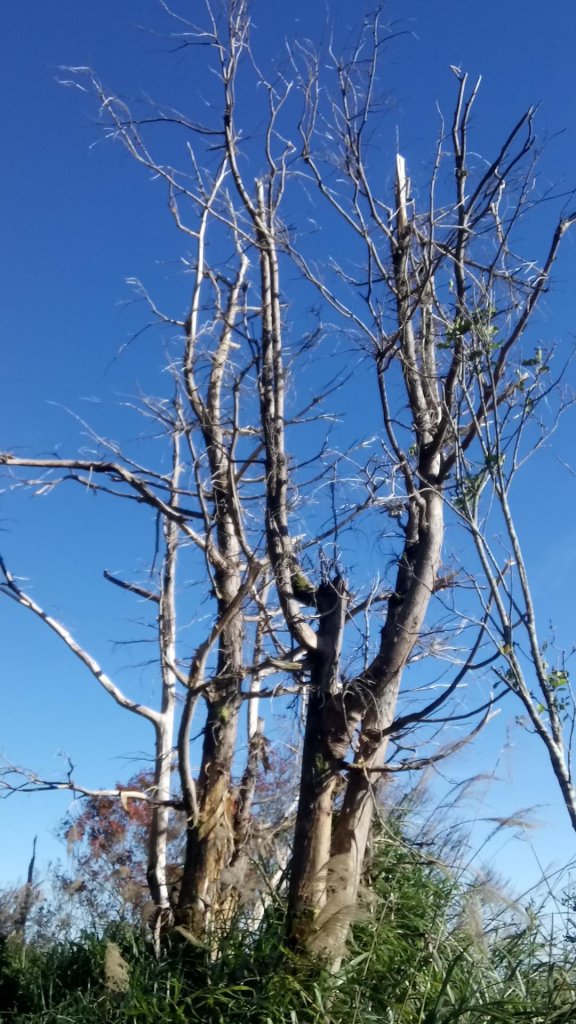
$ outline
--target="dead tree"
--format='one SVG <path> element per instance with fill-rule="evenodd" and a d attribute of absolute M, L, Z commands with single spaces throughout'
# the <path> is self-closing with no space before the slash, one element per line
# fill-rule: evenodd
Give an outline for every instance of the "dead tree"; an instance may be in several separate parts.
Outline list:
<path fill-rule="evenodd" d="M 270 156 L 277 142 L 276 119 L 284 98 L 269 87 L 269 124 L 263 151 L 264 175 L 247 186 L 239 168 L 235 86 L 240 61 L 248 51 L 248 18 L 244 4 L 231 4 L 228 20 L 219 24 L 210 11 L 208 27 L 195 38 L 214 56 L 223 86 L 219 122 L 207 128 L 170 113 L 157 116 L 160 126 L 170 124 L 199 142 L 186 174 L 164 164 L 152 154 L 142 123 L 88 71 L 79 72 L 99 103 L 105 133 L 166 186 L 173 223 L 192 253 L 189 257 L 191 287 L 184 316 L 166 315 L 138 282 L 133 283 L 159 326 L 178 334 L 167 363 L 173 395 L 145 399 L 140 412 L 154 423 L 160 454 L 145 465 L 103 438 L 92 435 L 93 458 L 20 458 L 6 452 L 0 459 L 12 480 L 43 493 L 70 482 L 125 502 L 151 517 L 156 547 L 162 551 L 162 571 L 151 570 L 152 586 L 106 574 L 108 581 L 154 609 L 161 695 L 158 710 L 130 699 L 78 641 L 24 590 L 8 565 L 1 563 L 3 593 L 40 618 L 62 641 L 120 706 L 150 722 L 155 733 L 154 784 L 148 792 L 118 791 L 119 799 L 144 799 L 153 806 L 148 882 L 159 926 L 173 917 L 195 932 L 204 934 L 217 924 L 222 877 L 245 845 L 258 761 L 264 748 L 258 710 L 260 700 L 297 692 L 301 682 L 286 679 L 286 664 L 292 659 L 298 671 L 302 654 L 292 643 L 314 649 L 317 633 L 300 609 L 305 586 L 288 526 L 290 489 L 298 484 L 299 468 L 295 459 L 289 468 L 284 438 L 286 426 L 315 421 L 314 410 L 322 401 L 322 385 L 288 416 L 284 392 L 287 371 L 282 350 L 277 210 L 283 195 L 292 143 L 281 144 L 279 157 Z M 166 876 L 166 849 L 169 814 L 185 813 L 186 851 L 176 908 L 171 907 Z M 205 583 L 212 620 L 204 637 L 198 627 L 183 629 L 180 608 L 184 572 Z M 3 775 L 6 790 L 64 788 L 84 795 L 95 795 L 72 776 L 52 782 L 8 764 Z M 232 778 L 241 707 L 249 702 L 247 765 L 238 788 Z M 192 721 L 203 706 L 201 765 L 196 776 L 191 763 Z M 155 468 L 169 461 L 169 471 Z"/>
<path fill-rule="evenodd" d="M 498 417 L 483 416 L 478 425 L 478 454 L 459 453 L 457 472 L 457 494 L 454 500 L 455 511 L 470 532 L 479 559 L 478 599 L 487 612 L 494 643 L 501 653 L 500 664 L 494 670 L 497 676 L 496 686 L 520 703 L 518 722 L 537 736 L 545 749 L 572 825 L 576 830 L 576 791 L 572 765 L 572 746 L 576 709 L 575 697 L 570 677 L 570 655 L 555 644 L 554 637 L 539 628 L 535 602 L 520 535 L 519 522 L 513 512 L 513 483 L 524 463 L 547 442 L 560 414 L 571 400 L 562 387 L 561 376 L 552 375 L 552 351 L 536 346 L 535 351 L 524 359 L 508 396 L 506 410 Z M 491 377 L 491 368 L 486 366 L 486 375 Z M 510 431 L 509 417 L 515 420 Z"/>
<path fill-rule="evenodd" d="M 338 88 L 332 93 L 321 78 L 316 55 L 299 48 L 293 52 L 305 101 L 300 126 L 302 156 L 313 184 L 338 218 L 355 260 L 348 263 L 334 255 L 331 266 L 318 267 L 302 250 L 294 253 L 298 266 L 337 314 L 348 320 L 361 346 L 371 354 L 379 389 L 384 443 L 403 486 L 402 538 L 378 649 L 365 671 L 339 685 L 340 724 L 317 733 L 311 792 L 342 764 L 340 741 L 325 758 L 331 736 L 353 736 L 361 720 L 341 806 L 334 812 L 330 853 L 339 881 L 331 902 L 326 884 L 330 863 L 326 844 L 320 857 L 309 836 L 307 857 L 295 858 L 290 910 L 293 922 L 318 914 L 321 927 L 327 927 L 326 946 L 333 950 L 345 934 L 356 900 L 374 811 L 378 779 L 384 769 L 389 740 L 401 723 L 394 721 L 402 679 L 434 597 L 446 530 L 451 524 L 454 507 L 468 519 L 480 556 L 489 594 L 482 602 L 487 625 L 495 611 L 505 646 L 496 642 L 495 649 L 508 660 L 508 669 L 493 669 L 524 702 L 536 731 L 544 738 L 572 821 L 574 799 L 560 736 L 559 710 L 550 669 L 541 661 L 525 567 L 520 554 L 506 493 L 519 463 L 514 456 L 508 477 L 504 470 L 505 451 L 520 451 L 522 427 L 549 389 L 537 367 L 520 421 L 516 415 L 529 363 L 523 341 L 540 296 L 548 287 L 560 243 L 576 216 L 562 216 L 553 230 L 541 264 L 515 252 L 516 228 L 531 208 L 534 155 L 533 109 L 523 115 L 505 138 L 494 158 L 479 162 L 469 151 L 470 120 L 480 82 L 471 88 L 466 75 L 458 72 L 457 96 L 450 130 L 441 133 L 426 201 L 414 197 L 403 158 L 397 155 L 393 189 L 388 197 L 381 187 L 384 140 L 371 123 L 378 115 L 379 61 L 386 35 L 377 15 L 362 31 L 356 51 L 332 62 Z M 512 588 L 495 560 L 476 514 L 477 491 L 489 479 L 500 504 L 523 598 L 514 623 L 511 617 Z M 543 707 L 530 700 L 510 633 L 521 623 L 527 631 L 530 655 L 543 693 Z M 420 720 L 434 720 L 437 703 L 420 710 Z M 452 198 L 445 184 L 448 167 L 454 184 Z M 468 468 L 474 461 L 482 467 L 475 478 Z"/>
<path fill-rule="evenodd" d="M 50 627 L 118 705 L 150 722 L 156 740 L 154 786 L 149 792 L 117 793 L 121 799 L 146 799 L 153 807 L 148 881 L 160 924 L 175 912 L 180 924 L 200 935 L 213 930 L 234 901 L 223 882 L 231 866 L 245 862 L 256 774 L 265 750 L 263 701 L 283 695 L 299 698 L 306 709 L 300 760 L 301 779 L 288 888 L 288 937 L 338 955 L 356 903 L 381 776 L 390 771 L 423 766 L 457 749 L 469 734 L 448 738 L 409 758 L 391 755 L 389 745 L 423 724 L 443 734 L 451 718 L 476 732 L 492 713 L 490 694 L 476 708 L 453 703 L 469 674 L 493 671 L 510 692 L 525 696 L 509 633 L 519 617 L 528 631 L 533 658 L 538 647 L 527 595 L 512 618 L 505 572 L 496 566 L 478 516 L 477 498 L 489 482 L 506 516 L 509 479 L 502 476 L 502 454 L 522 438 L 515 415 L 523 380 L 524 336 L 550 276 L 571 216 L 559 220 L 541 265 L 515 254 L 515 230 L 532 205 L 533 111 L 519 119 L 493 158 L 481 163 L 469 153 L 470 120 L 478 89 L 459 73 L 452 127 L 441 135 L 426 196 L 411 186 L 404 161 L 370 125 L 378 115 L 379 63 L 386 35 L 377 16 L 366 23 L 354 52 L 332 61 L 337 90 L 323 86 L 318 56 L 299 46 L 292 51 L 288 71 L 260 71 L 251 50 L 246 0 L 232 0 L 221 17 L 208 8 L 204 27 L 183 24 L 182 46 L 206 57 L 219 76 L 220 99 L 207 124 L 168 108 L 140 120 L 87 70 L 78 72 L 99 102 L 104 131 L 164 188 L 174 225 L 187 250 L 188 290 L 179 315 L 167 314 L 138 282 L 153 322 L 166 333 L 171 394 L 146 400 L 141 411 L 154 421 L 162 458 L 143 463 L 100 437 L 92 438 L 97 452 L 91 459 L 0 457 L 10 477 L 42 491 L 71 482 L 126 502 L 148 517 L 161 549 L 161 570 L 152 572 L 153 586 L 108 575 L 107 579 L 154 609 L 161 697 L 158 708 L 143 706 L 128 697 L 66 629 L 34 601 L 3 562 L 1 590 Z M 335 323 L 371 364 L 373 400 L 380 412 L 379 437 L 360 440 L 356 453 L 317 443 L 320 418 L 330 415 L 329 396 L 355 401 L 353 375 L 310 369 L 308 353 L 318 348 L 328 366 Z M 448 591 L 455 634 L 466 615 L 476 632 L 458 652 L 457 666 L 439 696 L 412 694 L 409 709 L 398 705 L 410 660 L 426 652 L 436 669 L 442 647 L 426 646 L 426 624 L 445 614 Z M 490 591 L 457 612 L 457 581 L 470 567 L 441 570 L 446 531 L 463 519 L 472 531 Z M 377 537 L 383 517 L 394 525 L 379 586 L 371 569 L 352 573 L 340 544 L 344 529 L 359 523 Z M 340 227 L 330 235 L 331 258 L 319 265 L 307 251 L 307 238 L 286 225 L 313 193 Z M 186 850 L 177 908 L 171 908 L 166 878 L 167 825 L 171 812 L 185 815 Z M 246 66 L 264 99 L 259 142 L 244 133 L 239 78 Z M 549 670 L 542 664 L 546 710 L 529 712 L 559 756 L 558 715 Z M 203 626 L 186 627 L 179 602 L 184 576 L 204 584 Z M 72 777 L 54 782 L 13 771 L 4 777 L 7 788 L 65 788 L 87 793 Z M 183 139 L 187 163 L 178 169 L 161 160 L 155 132 L 171 131 L 171 147 Z M 297 277 L 295 301 L 321 307 L 313 330 L 301 307 L 291 334 L 289 283 Z M 192 770 L 192 721 L 203 706 L 199 773 Z M 241 769 L 237 766 L 239 722 L 248 703 L 248 743 Z M 525 422 L 545 381 L 534 370 L 534 389 L 523 405 Z M 359 647 L 354 640 L 361 615 L 371 624 Z M 385 153 L 390 155 L 391 187 L 381 172 Z M 354 460 L 353 482 L 340 471 Z"/>

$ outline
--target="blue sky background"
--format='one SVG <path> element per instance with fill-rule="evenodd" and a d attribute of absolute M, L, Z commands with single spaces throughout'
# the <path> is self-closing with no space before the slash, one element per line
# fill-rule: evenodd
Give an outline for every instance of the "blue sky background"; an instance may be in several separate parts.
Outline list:
<path fill-rule="evenodd" d="M 132 103 L 149 96 L 191 110 L 211 84 L 165 34 L 173 29 L 155 0 L 2 0 L 0 79 L 2 139 L 0 294 L 1 368 L 0 449 L 73 454 L 82 430 L 69 411 L 118 436 L 130 426 L 118 404 L 126 396 L 151 389 L 162 354 L 154 334 L 146 334 L 116 359 L 119 350 L 146 319 L 143 308 L 133 304 L 125 278 L 140 277 L 167 307 L 182 300 L 180 269 L 181 242 L 172 229 L 163 194 L 122 151 L 101 141 L 92 101 L 76 89 L 59 86 L 63 65 L 91 65 L 108 86 Z M 386 10 L 400 36 L 388 49 L 389 122 L 415 178 L 424 178 L 438 130 L 437 104 L 449 116 L 456 86 L 449 64 L 485 76 L 473 124 L 485 153 L 531 103 L 540 103 L 538 131 L 548 142 L 540 166 L 543 190 L 553 184 L 559 192 L 576 186 L 575 63 L 576 8 L 570 0 L 550 0 L 546 9 L 514 0 L 469 4 L 456 0 L 392 0 Z M 138 652 L 114 645 L 134 611 L 125 596 L 101 581 L 102 568 L 118 569 L 147 564 L 154 545 L 149 522 L 138 523 L 98 498 L 62 488 L 44 499 L 9 495 L 0 498 L 0 547 L 13 570 L 29 578 L 36 598 L 65 622 L 108 669 L 125 672 L 126 685 L 152 699 L 153 675 Z M 18 607 L 0 602 L 0 752 L 53 778 L 63 773 L 62 752 L 70 755 L 86 785 L 108 785 L 127 777 L 152 738 L 145 727 L 117 709 L 57 641 Z M 494 861 L 522 885 L 536 875 L 535 862 L 563 864 L 576 855 L 576 844 L 539 745 L 502 715 L 469 751 L 444 769 L 449 780 L 496 769 L 501 782 L 480 786 L 483 805 L 469 804 L 470 815 L 504 814 L 537 803 L 543 827 L 529 836 L 537 854 L 530 853 L 524 839 L 511 841 Z M 517 508 L 543 623 L 552 620 L 565 647 L 573 644 L 576 529 L 566 513 L 576 499 L 576 485 L 551 450 L 537 458 L 517 495 Z M 51 833 L 70 803 L 69 795 L 43 795 L 0 802 L 0 880 L 14 880 L 24 872 L 36 831 L 42 860 L 62 854 Z M 288 4 L 253 0 L 256 52 L 279 51 L 284 36 L 324 37 L 331 20 L 340 39 L 347 38 L 351 3 L 295 0 Z M 539 316 L 541 335 L 569 350 L 573 343 L 576 234 L 565 242 L 552 291 L 543 301 Z M 555 441 L 555 451 L 570 462 L 575 421 L 569 413 Z M 177 8 L 192 17 L 196 3 L 189 0 Z M 543 228 L 548 210 L 543 207 L 534 229 Z M 539 251 L 537 233 L 525 242 Z"/>

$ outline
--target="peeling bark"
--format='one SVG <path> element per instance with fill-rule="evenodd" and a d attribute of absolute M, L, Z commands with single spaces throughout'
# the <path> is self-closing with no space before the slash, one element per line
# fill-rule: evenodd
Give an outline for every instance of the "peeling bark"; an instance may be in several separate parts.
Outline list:
<path fill-rule="evenodd" d="M 220 699 L 209 704 L 207 721 L 205 729 L 201 771 L 198 783 L 198 808 L 196 820 L 188 821 L 185 859 L 176 918 L 196 935 L 206 934 L 214 923 L 215 914 L 218 910 L 222 875 L 232 856 L 234 843 L 233 815 L 234 811 L 231 784 L 231 770 L 236 740 L 238 717 L 238 703 Z"/>

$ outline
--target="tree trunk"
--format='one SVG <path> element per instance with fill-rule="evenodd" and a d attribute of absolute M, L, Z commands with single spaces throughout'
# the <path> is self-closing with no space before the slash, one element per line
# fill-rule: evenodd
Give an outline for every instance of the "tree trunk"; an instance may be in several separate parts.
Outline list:
<path fill-rule="evenodd" d="M 173 521 L 165 519 L 163 525 L 165 545 L 158 613 L 158 628 L 162 681 L 162 699 L 161 714 L 155 724 L 154 796 L 156 802 L 153 806 L 148 849 L 147 881 L 151 896 L 156 908 L 156 918 L 153 929 L 157 945 L 162 928 L 170 924 L 172 917 L 167 871 L 167 856 L 172 778 L 176 694 L 176 679 L 174 669 L 177 660 L 176 647 L 176 578 L 179 538 L 178 525 Z M 173 504 L 177 504 L 177 492 L 182 469 L 180 458 L 180 439 L 177 431 L 172 438 L 173 458 L 171 483 Z"/>
<path fill-rule="evenodd" d="M 12 933 L 14 938 L 21 943 L 25 943 L 26 939 L 26 929 L 29 917 L 35 900 L 34 885 L 34 874 L 36 855 L 37 835 L 33 839 L 32 855 L 28 866 L 27 881 L 18 894 L 18 900 L 16 912 L 14 916 L 13 932 Z"/>
<path fill-rule="evenodd" d="M 356 903 L 371 829 L 380 773 L 370 769 L 380 769 L 384 764 L 388 741 L 388 730 L 394 717 L 404 669 L 418 639 L 433 591 L 443 540 L 443 499 L 439 487 L 423 483 L 410 515 L 403 554 L 399 563 L 395 592 L 389 601 L 388 612 L 381 636 L 380 650 L 362 683 L 371 690 L 355 760 L 358 770 L 350 772 L 343 803 L 335 826 L 332 847 L 332 857 L 338 859 L 339 903 L 341 908 L 338 924 L 340 949 L 345 940 Z"/>
<path fill-rule="evenodd" d="M 265 740 L 263 735 L 264 727 L 264 720 L 257 717 L 255 723 L 249 729 L 248 752 L 245 770 L 236 792 L 234 818 L 234 851 L 232 859 L 233 864 L 239 864 L 245 856 L 247 843 L 249 839 L 253 804 L 258 778 L 258 772 L 260 764 L 263 759 L 267 764 L 264 749 Z M 255 702 L 250 702 L 248 710 L 249 716 Z"/>
<path fill-rule="evenodd" d="M 288 897 L 288 935 L 291 942 L 298 945 L 307 941 L 313 929 L 314 919 L 325 905 L 328 883 L 334 793 L 354 728 L 343 713 L 339 673 L 339 661 L 349 595 L 342 580 L 338 577 L 332 582 L 323 583 L 316 592 L 316 603 L 320 617 L 317 650 L 311 654 L 312 664 L 303 749 L 301 778 Z"/>
<path fill-rule="evenodd" d="M 233 850 L 233 802 L 231 790 L 231 772 L 236 740 L 238 721 L 238 700 L 233 696 L 229 699 L 221 697 L 209 703 L 205 729 L 201 768 L 198 786 L 197 820 L 190 820 L 187 828 L 185 859 L 177 915 L 177 920 L 196 935 L 204 935 L 210 930 L 219 902 L 221 877 L 230 860 Z"/>
<path fill-rule="evenodd" d="M 168 803 L 171 797 L 171 785 L 173 750 L 173 707 L 168 716 L 159 723 L 156 730 L 155 768 L 154 777 L 154 798 L 159 802 L 153 807 L 150 830 L 147 875 L 148 888 L 160 918 L 170 917 L 170 898 L 167 874 L 167 853 L 170 807 Z"/>

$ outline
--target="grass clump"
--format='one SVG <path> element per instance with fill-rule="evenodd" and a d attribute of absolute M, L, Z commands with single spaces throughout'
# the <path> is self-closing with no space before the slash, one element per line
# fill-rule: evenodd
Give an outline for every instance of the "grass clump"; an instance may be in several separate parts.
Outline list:
<path fill-rule="evenodd" d="M 23 945 L 7 939 L 0 950 L 0 1021 L 12 1024 L 107 1024 L 324 1024 L 576 1024 L 576 974 L 574 943 L 557 941 L 544 931 L 537 914 L 523 913 L 493 887 L 477 878 L 467 882 L 432 855 L 412 846 L 392 831 L 376 843 L 363 920 L 355 926 L 346 961 L 336 974 L 311 957 L 297 956 L 284 947 L 281 907 L 271 909 L 255 935 L 234 927 L 222 940 L 217 955 L 175 933 L 167 938 L 159 958 L 155 957 L 146 934 L 128 927 L 110 927 L 100 936 L 86 934 L 73 941 Z"/>

